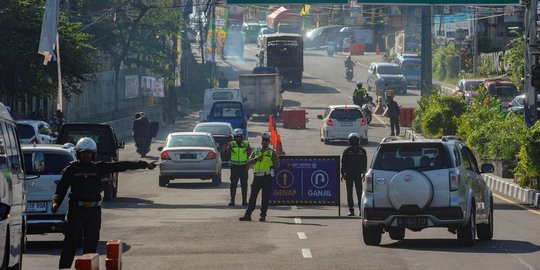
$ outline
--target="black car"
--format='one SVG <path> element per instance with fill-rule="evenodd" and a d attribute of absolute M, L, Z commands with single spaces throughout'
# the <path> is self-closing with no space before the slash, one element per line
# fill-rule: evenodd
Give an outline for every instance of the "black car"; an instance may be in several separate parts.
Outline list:
<path fill-rule="evenodd" d="M 59 133 L 56 143 L 59 144 L 71 143 L 75 145 L 80 138 L 87 137 L 91 138 L 97 143 L 97 152 L 96 161 L 118 161 L 119 157 L 119 149 L 124 149 L 124 142 L 118 142 L 117 138 L 111 126 L 105 124 L 85 123 L 69 123 L 63 125 Z M 102 189 L 104 193 L 103 199 L 107 201 L 116 198 L 118 187 L 118 172 L 107 176 L 102 179 Z"/>

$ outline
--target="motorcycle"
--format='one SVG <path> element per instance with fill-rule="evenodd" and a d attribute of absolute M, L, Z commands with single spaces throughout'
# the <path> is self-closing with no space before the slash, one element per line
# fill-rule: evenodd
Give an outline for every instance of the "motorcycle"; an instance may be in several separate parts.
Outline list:
<path fill-rule="evenodd" d="M 351 67 L 346 67 L 345 72 L 345 77 L 348 82 L 351 82 L 353 78 L 353 68 Z"/>
<path fill-rule="evenodd" d="M 372 120 L 373 108 L 373 98 L 370 96 L 366 96 L 364 100 L 364 104 L 361 107 L 361 109 L 368 124 L 368 125 L 370 124 Z"/>
<path fill-rule="evenodd" d="M 335 51 L 335 47 L 334 42 L 327 42 L 327 54 L 329 57 L 333 57 Z"/>

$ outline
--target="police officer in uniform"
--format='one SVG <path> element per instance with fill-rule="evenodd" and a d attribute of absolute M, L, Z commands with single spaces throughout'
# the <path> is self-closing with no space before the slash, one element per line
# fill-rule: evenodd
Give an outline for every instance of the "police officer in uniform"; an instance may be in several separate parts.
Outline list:
<path fill-rule="evenodd" d="M 359 146 L 360 136 L 356 133 L 351 133 L 348 137 L 348 139 L 350 146 L 345 149 L 341 158 L 341 172 L 342 176 L 341 181 L 345 180 L 346 182 L 347 198 L 349 210 L 348 216 L 354 216 L 353 184 L 355 186 L 359 207 L 361 203 L 362 185 L 362 177 L 367 169 L 367 155 L 365 149 Z"/>
<path fill-rule="evenodd" d="M 83 248 L 85 253 L 95 253 L 97 248 L 101 224 L 101 176 L 107 174 L 129 170 L 144 169 L 144 168 L 153 169 L 156 167 L 155 161 L 150 163 L 142 161 L 97 162 L 93 161 L 97 152 L 97 144 L 90 138 L 86 137 L 80 139 L 75 146 L 78 160 L 71 163 L 64 169 L 61 179 L 57 186 L 56 192 L 53 199 L 52 210 L 53 214 L 57 212 L 69 188 L 72 188 L 69 197 L 69 205 L 67 217 L 67 222 L 64 229 L 65 238 L 63 243 L 59 266 L 60 269 L 71 268 L 72 262 L 81 239 L 84 238 Z"/>
<path fill-rule="evenodd" d="M 248 164 L 248 157 L 251 152 L 251 148 L 248 141 L 243 139 L 243 129 L 235 129 L 233 132 L 234 139 L 231 143 L 230 149 L 231 157 L 230 161 L 231 163 L 230 169 L 231 171 L 231 175 L 230 182 L 231 180 L 230 193 L 230 201 L 229 206 L 234 206 L 235 202 L 236 190 L 239 179 L 240 181 L 242 196 L 242 205 L 247 207 L 247 200 Z"/>
<path fill-rule="evenodd" d="M 251 192 L 247 209 L 243 217 L 238 218 L 241 221 L 251 221 L 251 215 L 255 208 L 256 202 L 259 192 L 262 188 L 262 200 L 261 211 L 259 221 L 265 222 L 266 218 L 272 183 L 274 168 L 279 167 L 279 161 L 275 150 L 269 147 L 270 139 L 270 135 L 267 131 L 262 134 L 262 141 L 261 143 L 262 147 L 256 148 L 251 154 L 248 160 L 248 164 L 253 164 L 254 179 L 251 188 Z"/>

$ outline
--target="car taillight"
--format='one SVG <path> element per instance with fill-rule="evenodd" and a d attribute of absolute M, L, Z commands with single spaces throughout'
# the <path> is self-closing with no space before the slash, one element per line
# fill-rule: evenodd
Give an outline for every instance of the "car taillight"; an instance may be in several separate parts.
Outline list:
<path fill-rule="evenodd" d="M 41 144 L 41 142 L 37 137 L 35 138 L 31 141 L 31 144 Z"/>
<path fill-rule="evenodd" d="M 171 159 L 167 151 L 163 151 L 165 152 L 162 152 L 160 156 L 162 160 L 169 160 Z"/>
<path fill-rule="evenodd" d="M 327 125 L 329 126 L 333 126 L 332 120 L 330 117 L 327 121 Z"/>
<path fill-rule="evenodd" d="M 362 126 L 367 124 L 367 122 L 366 118 L 361 118 L 361 124 Z"/>
<path fill-rule="evenodd" d="M 449 176 L 449 187 L 450 191 L 454 191 L 458 190 L 460 182 L 460 177 L 459 172 L 455 171 L 450 171 Z"/>
<path fill-rule="evenodd" d="M 215 159 L 216 157 L 216 153 L 212 151 L 209 151 L 207 154 L 206 158 L 204 159 Z"/>
<path fill-rule="evenodd" d="M 369 171 L 365 174 L 366 188 L 366 192 L 373 192 L 373 176 L 371 171 Z"/>

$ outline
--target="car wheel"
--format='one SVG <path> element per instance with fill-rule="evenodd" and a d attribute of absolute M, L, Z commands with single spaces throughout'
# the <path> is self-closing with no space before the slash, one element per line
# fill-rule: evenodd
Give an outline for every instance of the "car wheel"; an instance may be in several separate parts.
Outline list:
<path fill-rule="evenodd" d="M 490 202 L 490 209 L 488 221 L 490 223 L 486 224 L 478 224 L 477 226 L 477 230 L 478 238 L 481 240 L 491 240 L 493 236 L 493 201 L 491 197 Z"/>
<path fill-rule="evenodd" d="M 323 139 L 324 144 L 329 144 L 330 142 L 330 140 L 325 138 L 326 139 Z"/>
<path fill-rule="evenodd" d="M 390 238 L 394 240 L 403 240 L 405 236 L 405 228 L 391 228 L 388 230 Z"/>
<path fill-rule="evenodd" d="M 379 245 L 381 241 L 382 233 L 381 228 L 377 227 L 367 227 L 364 225 L 362 225 L 363 238 L 364 242 L 366 245 L 375 246 Z"/>
<path fill-rule="evenodd" d="M 161 187 L 165 187 L 169 184 L 170 180 L 169 178 L 163 176 L 159 176 L 159 186 Z"/>
<path fill-rule="evenodd" d="M 474 208 L 475 203 L 473 200 L 472 205 L 473 205 L 471 208 L 469 220 L 465 226 L 458 228 L 457 232 L 458 242 L 462 245 L 468 246 L 472 246 L 475 244 L 476 236 L 476 217 L 475 210 L 476 212 L 475 207 Z"/>
<path fill-rule="evenodd" d="M 221 177 L 221 170 L 219 173 L 212 178 L 212 184 L 216 185 L 216 186 L 220 184 L 222 182 Z"/>

